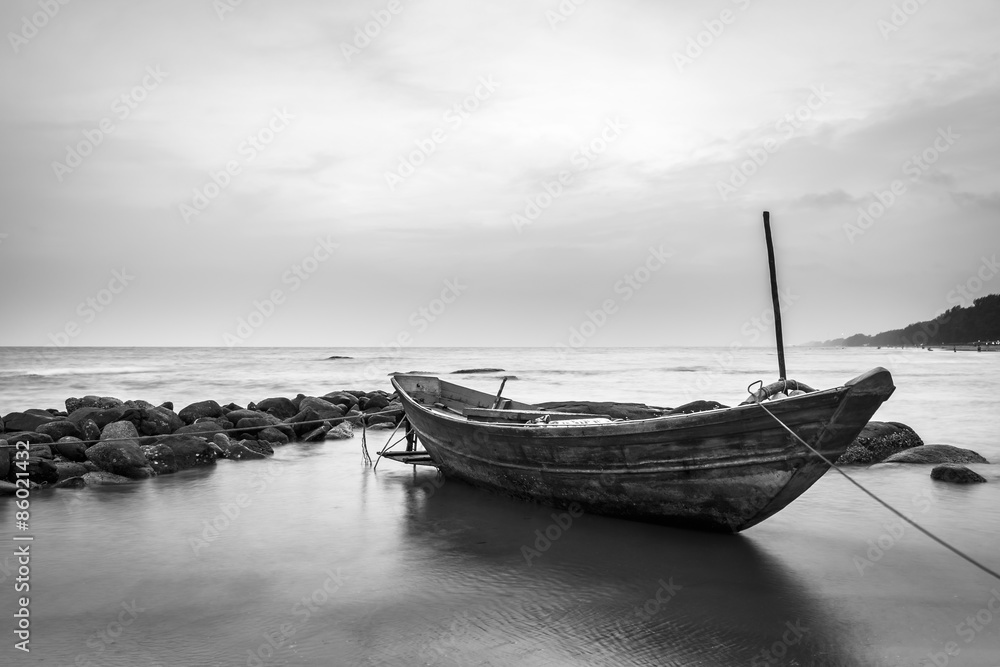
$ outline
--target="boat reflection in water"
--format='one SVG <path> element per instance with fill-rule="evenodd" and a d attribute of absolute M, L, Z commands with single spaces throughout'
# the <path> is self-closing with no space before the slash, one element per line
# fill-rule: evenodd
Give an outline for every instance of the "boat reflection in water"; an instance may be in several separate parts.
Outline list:
<path fill-rule="evenodd" d="M 378 473 L 379 485 L 398 485 L 404 509 L 400 537 L 409 547 L 397 570 L 416 573 L 407 583 L 407 598 L 375 623 L 390 623 L 395 616 L 419 617 L 424 628 L 414 652 L 429 664 L 465 664 L 720 665 L 753 664 L 839 665 L 869 664 L 836 631 L 846 626 L 794 572 L 745 537 L 684 530 L 584 514 L 485 493 L 459 481 L 448 480 L 431 469 L 415 469 L 411 475 L 394 467 L 389 474 Z"/>

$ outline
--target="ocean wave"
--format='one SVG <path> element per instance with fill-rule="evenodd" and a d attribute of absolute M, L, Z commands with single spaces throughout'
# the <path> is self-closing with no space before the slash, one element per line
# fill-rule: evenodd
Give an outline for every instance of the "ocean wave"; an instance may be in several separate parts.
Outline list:
<path fill-rule="evenodd" d="M 0 378 L 7 379 L 14 379 L 22 377 L 29 378 L 35 377 L 37 378 L 91 375 L 95 376 L 106 375 L 120 375 L 158 372 L 163 369 L 144 367 L 119 367 L 115 368 L 97 367 L 83 367 L 79 368 L 18 369 L 0 370 Z"/>

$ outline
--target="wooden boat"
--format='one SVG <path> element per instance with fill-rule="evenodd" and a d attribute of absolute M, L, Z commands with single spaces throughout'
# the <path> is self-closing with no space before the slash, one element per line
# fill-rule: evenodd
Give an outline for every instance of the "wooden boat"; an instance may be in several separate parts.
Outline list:
<path fill-rule="evenodd" d="M 776 421 L 775 417 L 830 461 L 838 459 L 895 388 L 888 370 L 878 367 L 835 388 L 816 391 L 792 381 L 776 383 L 760 390 L 741 406 L 634 420 L 600 419 L 593 415 L 554 412 L 461 386 L 432 376 L 397 374 L 392 378 L 411 428 L 426 450 L 382 453 L 386 457 L 406 463 L 423 463 L 437 466 L 446 475 L 476 486 L 561 507 L 577 505 L 586 512 L 652 522 L 735 533 L 752 526 L 778 512 L 802 494 L 826 472 L 830 465 L 795 439 Z M 774 396 L 790 385 L 807 392 L 787 397 Z M 774 418 L 756 402 L 762 401 Z"/>

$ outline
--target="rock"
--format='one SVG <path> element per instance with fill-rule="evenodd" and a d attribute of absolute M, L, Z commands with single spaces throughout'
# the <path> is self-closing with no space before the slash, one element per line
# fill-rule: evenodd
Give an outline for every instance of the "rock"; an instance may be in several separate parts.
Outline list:
<path fill-rule="evenodd" d="M 974 471 L 962 465 L 949 463 L 936 466 L 932 470 L 930 474 L 931 479 L 946 482 L 959 484 L 982 483 L 988 482 L 985 478 Z"/>
<path fill-rule="evenodd" d="M 35 432 L 15 431 L 17 432 L 9 432 L 4 434 L 4 439 L 11 445 L 15 445 L 24 442 L 31 444 L 51 444 L 53 441 L 51 437 L 47 435 Z"/>
<path fill-rule="evenodd" d="M 35 457 L 28 457 L 27 464 L 28 479 L 32 482 L 39 484 L 52 484 L 58 481 L 58 473 L 55 464 L 51 461 L 47 459 Z M 16 480 L 15 472 L 20 472 L 19 468 L 15 471 L 14 466 L 10 466 L 12 468 L 8 474 L 8 481 L 15 482 Z"/>
<path fill-rule="evenodd" d="M 304 442 L 316 442 L 324 440 L 326 435 L 333 427 L 327 422 L 323 422 L 319 426 L 308 432 L 300 439 Z"/>
<path fill-rule="evenodd" d="M 37 432 L 47 435 L 55 441 L 57 441 L 64 437 L 70 436 L 82 439 L 83 433 L 78 424 L 72 422 L 67 419 L 59 419 L 42 424 L 38 427 Z"/>
<path fill-rule="evenodd" d="M 471 368 L 467 369 L 463 369 L 457 370 L 452 372 L 452 374 L 468 374 L 483 373 L 504 372 L 506 369 L 498 368 Z"/>
<path fill-rule="evenodd" d="M 89 472 L 82 476 L 83 479 L 87 486 L 120 485 L 133 483 L 133 479 L 104 471 L 97 472 Z"/>
<path fill-rule="evenodd" d="M 295 436 L 300 437 L 313 430 L 319 421 L 319 417 L 316 412 L 309 408 L 305 408 L 291 418 L 284 420 L 284 424 L 292 428 Z"/>
<path fill-rule="evenodd" d="M 130 421 L 138 427 L 141 422 L 142 415 L 140 410 L 120 406 L 105 409 L 101 409 L 90 407 L 83 407 L 69 414 L 68 419 L 73 422 L 82 425 L 82 421 L 86 419 L 90 419 L 94 421 L 98 428 L 103 429 L 107 424 L 118 421 Z"/>
<path fill-rule="evenodd" d="M 360 399 L 367 397 L 368 393 L 367 391 L 359 390 L 343 390 L 343 393 L 351 394 L 360 401 Z"/>
<path fill-rule="evenodd" d="M 267 441 L 272 446 L 281 446 L 288 443 L 289 439 L 285 434 L 273 427 L 268 427 L 261 430 L 257 435 L 259 440 Z"/>
<path fill-rule="evenodd" d="M 194 423 L 199 417 L 220 417 L 224 414 L 221 407 L 215 400 L 206 400 L 191 404 L 179 411 L 178 415 L 182 421 L 188 424 Z"/>
<path fill-rule="evenodd" d="M 328 431 L 325 436 L 326 439 L 334 440 L 341 439 L 346 439 L 354 437 L 353 427 L 348 421 L 342 421 L 341 423 L 335 426 Z"/>
<path fill-rule="evenodd" d="M 258 417 L 252 417 L 250 418 L 244 417 L 237 422 L 235 428 L 236 430 L 234 434 L 237 437 L 249 435 L 256 436 L 262 430 L 272 426 L 270 420 Z"/>
<path fill-rule="evenodd" d="M 161 406 L 157 407 L 147 408 L 141 412 L 141 420 L 139 426 L 140 434 L 149 436 L 171 434 L 184 426 L 183 420 L 175 413 L 170 409 Z"/>
<path fill-rule="evenodd" d="M 92 461 L 88 460 L 81 462 L 81 466 L 82 465 L 87 468 L 88 472 L 102 472 L 102 470 L 95 464 Z"/>
<path fill-rule="evenodd" d="M 297 410 L 301 410 L 300 405 L 301 401 L 305 398 L 305 395 L 300 393 L 290 400 L 296 408 Z"/>
<path fill-rule="evenodd" d="M 266 456 L 272 456 L 274 452 L 270 444 L 266 441 L 249 439 L 244 439 L 238 442 L 242 445 L 254 451 Z"/>
<path fill-rule="evenodd" d="M 146 401 L 136 399 L 138 400 L 128 400 L 123 403 L 125 407 L 139 410 L 140 412 L 146 410 L 153 408 L 154 406 L 150 403 Z"/>
<path fill-rule="evenodd" d="M 100 427 L 91 419 L 87 418 L 78 423 L 82 434 L 82 439 L 88 447 L 94 444 L 100 439 L 101 431 Z"/>
<path fill-rule="evenodd" d="M 100 397 L 93 395 L 88 395 L 81 398 L 67 398 L 65 402 L 66 412 L 71 414 L 76 410 L 80 408 L 94 408 L 100 410 L 119 407 L 123 405 L 122 400 L 112 397 Z"/>
<path fill-rule="evenodd" d="M 347 419 L 345 421 L 351 424 L 356 427 L 362 426 L 362 420 L 363 416 L 361 412 L 356 409 L 351 409 L 346 415 Z"/>
<path fill-rule="evenodd" d="M 954 464 L 973 463 L 990 463 L 986 459 L 974 451 L 943 444 L 932 444 L 913 448 L 894 454 L 885 459 L 883 463 L 902 463 L 935 464 L 950 463 Z"/>
<path fill-rule="evenodd" d="M 115 441 L 122 440 L 134 441 L 138 439 L 139 435 L 137 428 L 132 422 L 126 421 L 108 423 L 103 429 L 100 438 L 101 442 Z"/>
<path fill-rule="evenodd" d="M 353 357 L 347 356 L 333 355 L 328 357 L 327 356 L 327 360 L 346 360 L 353 359 Z"/>
<path fill-rule="evenodd" d="M 36 411 L 30 411 L 26 412 L 13 412 L 6 415 L 2 418 L 7 431 L 36 431 L 39 426 L 58 420 L 49 413 L 40 414 Z"/>
<path fill-rule="evenodd" d="M 359 402 L 358 398 L 352 394 L 338 391 L 322 396 L 321 398 L 332 404 L 343 406 L 347 411 L 352 408 L 358 406 Z"/>
<path fill-rule="evenodd" d="M 29 457 L 35 457 L 53 460 L 53 453 L 49 444 L 29 444 Z"/>
<path fill-rule="evenodd" d="M 312 397 L 305 397 L 300 403 L 300 409 L 305 409 L 310 408 L 317 414 L 320 419 L 334 419 L 343 416 L 346 412 L 345 408 L 340 405 L 336 405 L 320 398 Z"/>
<path fill-rule="evenodd" d="M 181 435 L 174 434 L 159 437 L 157 444 L 165 445 L 172 450 L 179 470 L 205 465 L 214 465 L 217 457 L 215 450 L 203 438 L 192 435 Z"/>
<path fill-rule="evenodd" d="M 244 408 L 234 403 L 230 403 L 223 406 L 222 405 L 222 409 L 223 413 L 227 413 L 233 411 L 240 410 L 244 409 Z"/>
<path fill-rule="evenodd" d="M 282 397 L 267 398 L 256 404 L 256 410 L 268 413 L 281 420 L 289 418 L 295 415 L 299 410 L 296 406 L 290 399 Z"/>
<path fill-rule="evenodd" d="M 268 456 L 262 452 L 257 451 L 258 441 L 246 440 L 236 442 L 232 443 L 226 453 L 226 457 L 233 460 L 243 460 L 262 459 Z M 249 446 L 251 442 L 255 447 Z"/>
<path fill-rule="evenodd" d="M 872 464 L 886 461 L 886 458 L 898 452 L 923 445 L 923 441 L 909 426 L 896 422 L 869 422 L 844 453 L 835 461 L 839 465 L 862 464 Z"/>
<path fill-rule="evenodd" d="M 179 470 L 173 450 L 168 446 L 161 444 L 155 444 L 151 445 L 145 445 L 140 448 L 153 470 L 158 475 L 163 475 L 175 473 Z"/>
<path fill-rule="evenodd" d="M 389 416 L 378 414 L 373 414 L 366 417 L 366 422 L 368 426 L 386 425 L 387 426 L 394 427 L 396 423 L 395 419 Z"/>
<path fill-rule="evenodd" d="M 360 400 L 359 406 L 363 411 L 376 410 L 380 410 L 388 406 L 390 402 L 388 397 L 386 394 L 377 392 L 372 392 L 364 399 Z"/>
<path fill-rule="evenodd" d="M 87 447 L 80 439 L 73 436 L 65 436 L 57 442 L 51 445 L 53 452 L 70 461 L 81 463 L 86 460 L 86 453 Z"/>
<path fill-rule="evenodd" d="M 239 420 L 246 418 L 255 418 L 264 419 L 270 424 L 274 424 L 281 423 L 281 420 L 265 412 L 254 410 L 242 409 L 231 411 L 225 414 L 226 419 L 234 424 L 238 424 Z"/>
<path fill-rule="evenodd" d="M 203 437 L 209 440 L 213 438 L 216 433 L 221 433 L 224 429 L 215 422 L 208 421 L 198 422 L 181 427 L 175 431 L 175 435 L 195 435 Z"/>
<path fill-rule="evenodd" d="M 174 404 L 170 401 L 165 401 L 159 406 L 157 407 L 162 408 L 164 408 L 172 412 L 174 408 Z"/>
<path fill-rule="evenodd" d="M 117 439 L 109 441 L 103 441 L 87 449 L 86 454 L 87 458 L 98 466 L 101 470 L 133 479 L 141 479 L 151 477 L 155 474 L 137 442 L 133 439 Z"/>
<path fill-rule="evenodd" d="M 62 489 L 78 489 L 86 487 L 86 482 L 83 476 L 77 476 L 60 480 L 52 486 L 53 488 Z"/>
<path fill-rule="evenodd" d="M 61 482 L 68 479 L 76 477 L 81 477 L 87 473 L 88 469 L 79 463 L 71 462 L 54 462 L 58 478 L 57 481 Z"/>

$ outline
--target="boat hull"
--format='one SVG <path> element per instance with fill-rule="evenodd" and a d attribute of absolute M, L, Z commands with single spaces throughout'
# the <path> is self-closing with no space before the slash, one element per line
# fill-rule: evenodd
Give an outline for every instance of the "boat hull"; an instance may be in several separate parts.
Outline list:
<path fill-rule="evenodd" d="M 825 473 L 830 466 L 791 436 L 773 417 L 755 404 L 691 414 L 582 426 L 552 426 L 512 425 L 472 421 L 434 404 L 436 396 L 455 406 L 454 385 L 430 377 L 396 375 L 393 379 L 408 419 L 427 452 L 445 475 L 487 489 L 556 506 L 578 505 L 582 511 L 656 523 L 735 533 L 758 523 L 791 503 Z M 890 373 L 880 367 L 837 388 L 766 402 L 768 410 L 830 461 L 840 456 L 894 389 Z M 480 405 L 491 397 L 467 389 L 466 402 Z"/>

